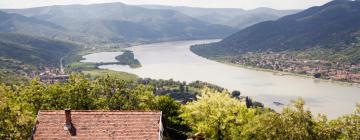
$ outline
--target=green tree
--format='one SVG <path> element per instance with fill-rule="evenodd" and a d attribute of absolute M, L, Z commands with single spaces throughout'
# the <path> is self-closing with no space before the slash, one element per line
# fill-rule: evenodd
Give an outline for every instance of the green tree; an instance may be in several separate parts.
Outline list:
<path fill-rule="evenodd" d="M 15 93 L 10 90 L 10 88 L 3 85 L 0 85 L 0 139 L 27 139 L 28 137 L 31 133 L 31 129 L 34 123 L 34 120 L 35 116 L 32 108 L 29 107 L 32 105 L 25 103 L 27 102 L 21 102 L 15 95 Z"/>
<path fill-rule="evenodd" d="M 311 112 L 309 110 L 305 110 L 304 107 L 305 103 L 303 99 L 300 98 L 292 102 L 291 106 L 287 107 L 286 106 L 281 114 L 280 118 L 282 121 L 282 126 L 279 126 L 285 128 L 285 133 L 281 134 L 285 139 L 292 139 L 303 140 L 314 139 L 314 132 L 313 128 L 315 125 Z"/>
<path fill-rule="evenodd" d="M 319 115 L 315 120 L 316 126 L 312 129 L 314 129 L 316 136 L 315 134 L 315 139 L 320 140 L 334 140 L 339 139 L 340 133 L 341 135 L 340 125 L 335 121 L 330 121 L 330 123 L 325 115 Z"/>
<path fill-rule="evenodd" d="M 300 140 L 308 140 L 312 139 L 323 140 L 327 140 L 336 139 L 339 133 L 335 127 L 333 127 L 337 125 L 329 124 L 326 116 L 321 116 L 315 120 L 312 116 L 310 111 L 305 109 L 304 108 L 305 103 L 303 99 L 298 99 L 293 101 L 289 106 L 285 107 L 281 113 L 277 113 L 273 111 L 269 110 L 263 110 L 260 114 L 256 115 L 255 119 L 247 124 L 246 128 L 242 136 L 245 139 L 251 139 L 255 140 L 259 139 L 276 140 L 285 140 L 289 139 Z"/>
<path fill-rule="evenodd" d="M 241 93 L 241 92 L 237 90 L 236 90 L 232 92 L 231 95 L 233 98 L 238 98 L 239 100 Z"/>
<path fill-rule="evenodd" d="M 43 95 L 46 87 L 45 86 L 43 83 L 41 83 L 39 78 L 36 78 L 32 80 L 29 85 L 21 87 L 20 92 L 20 100 L 29 104 L 30 104 L 33 109 L 34 114 L 36 114 L 38 110 L 40 110 L 45 100 Z"/>
<path fill-rule="evenodd" d="M 360 105 L 357 105 L 357 109 L 355 113 L 341 117 L 335 120 L 329 121 L 326 116 L 320 114 L 317 118 L 313 118 L 311 112 L 304 108 L 305 102 L 301 99 L 295 100 L 280 113 L 264 108 L 255 108 L 258 105 L 250 105 L 254 108 L 247 108 L 246 104 L 253 103 L 249 97 L 247 103 L 239 100 L 237 94 L 231 94 L 225 91 L 221 92 L 216 88 L 205 88 L 196 101 L 191 102 L 186 105 L 182 105 L 169 96 L 155 96 L 154 89 L 156 85 L 172 85 L 177 86 L 176 83 L 152 80 L 148 82 L 127 82 L 110 76 L 101 78 L 94 80 L 88 80 L 83 74 L 76 74 L 71 76 L 69 82 L 46 85 L 35 79 L 26 85 L 9 87 L 0 83 L 0 139 L 25 139 L 30 136 L 37 112 L 41 109 L 55 109 L 55 110 L 67 108 L 84 110 L 91 109 L 134 110 L 161 110 L 163 115 L 164 135 L 168 138 L 186 138 L 186 133 L 200 134 L 209 139 L 246 139 L 255 140 L 259 139 L 278 140 L 292 139 L 301 140 L 315 139 L 318 140 L 347 139 L 351 140 L 360 139 Z"/>
<path fill-rule="evenodd" d="M 184 124 L 182 118 L 179 118 L 181 105 L 172 98 L 169 96 L 157 96 L 154 101 L 155 102 L 153 107 L 151 107 L 151 109 L 156 110 L 161 110 L 162 112 L 162 119 L 163 125 L 165 129 L 164 131 L 164 135 L 170 138 L 182 139 L 186 139 L 187 137 L 187 133 L 191 130 L 188 126 Z"/>
<path fill-rule="evenodd" d="M 64 92 L 65 92 L 63 97 L 65 102 L 63 107 L 62 109 L 66 108 L 77 109 L 81 109 L 85 110 L 94 109 L 96 108 L 94 104 L 94 102 L 95 98 L 90 94 L 93 87 L 91 84 L 89 80 L 87 80 L 85 76 L 81 74 L 74 74 L 76 75 L 71 75 L 67 83 L 63 86 Z"/>
<path fill-rule="evenodd" d="M 280 117 L 280 114 L 277 113 L 272 111 L 267 110 L 260 114 L 256 115 L 254 119 L 244 126 L 242 137 L 243 139 L 262 140 L 280 140 L 284 139 L 281 134 L 285 134 L 285 128 L 282 127 L 282 121 Z"/>
<path fill-rule="evenodd" d="M 356 109 L 355 113 L 354 113 L 350 115 L 346 115 L 342 117 L 341 116 L 338 120 L 334 121 L 339 127 L 341 131 L 341 134 L 340 139 L 343 139 L 356 140 L 360 139 L 360 104 L 358 104 Z"/>
<path fill-rule="evenodd" d="M 183 106 L 181 116 L 184 120 L 192 129 L 196 133 L 200 134 L 204 134 L 207 138 L 214 139 L 236 139 L 241 136 L 242 130 L 243 125 L 247 123 L 254 118 L 255 114 L 255 109 L 248 109 L 245 104 L 236 99 L 230 97 L 230 94 L 226 92 L 221 93 L 213 90 L 205 89 L 203 93 L 198 100 L 187 104 L 188 105 Z"/>

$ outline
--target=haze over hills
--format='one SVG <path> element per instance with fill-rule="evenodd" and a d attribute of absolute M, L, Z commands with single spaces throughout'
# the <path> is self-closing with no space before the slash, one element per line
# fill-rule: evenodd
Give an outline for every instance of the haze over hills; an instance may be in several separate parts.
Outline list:
<path fill-rule="evenodd" d="M 246 26 L 266 20 L 271 20 L 297 11 L 292 10 L 286 11 L 282 11 L 264 8 L 247 11 L 240 9 L 212 9 L 181 7 L 149 6 L 132 6 L 119 3 L 107 3 L 105 4 L 77 5 L 49 6 L 25 9 L 3 9 L 0 13 L 0 34 L 1 60 L 3 63 L 0 72 L 16 72 L 11 75 L 20 77 L 28 67 L 35 71 L 46 66 L 58 67 L 60 58 L 71 53 L 77 53 L 74 49 L 78 46 L 87 46 L 81 49 L 101 47 L 109 44 L 117 46 L 122 46 L 115 44 L 122 43 L 153 42 L 178 40 L 197 39 L 223 38 L 233 33 Z"/>
<path fill-rule="evenodd" d="M 302 10 L 279 10 L 268 8 L 258 8 L 251 10 L 238 9 L 230 8 L 206 8 L 184 7 L 174 7 L 170 6 L 152 5 L 142 5 L 142 7 L 153 9 L 167 9 L 174 10 L 191 17 L 196 18 L 205 22 L 229 26 L 239 29 L 242 29 L 257 23 L 270 20 L 275 20 L 284 16 L 297 13 Z"/>
<path fill-rule="evenodd" d="M 201 55 L 210 56 L 233 56 L 248 52 L 281 51 L 288 51 L 305 50 L 313 48 L 323 48 L 335 53 L 330 56 L 341 56 L 352 62 L 360 62 L 360 51 L 359 47 L 360 33 L 360 1 L 337 0 L 318 7 L 313 7 L 297 14 L 286 16 L 276 21 L 266 21 L 247 28 L 226 38 L 220 42 L 206 45 L 200 45 L 191 49 Z"/>
<path fill-rule="evenodd" d="M 39 19 L 32 17 L 26 17 L 22 15 L 13 13 L 8 13 L 0 11 L 0 32 L 5 33 L 15 33 L 28 35 L 33 36 L 45 37 L 51 39 L 57 39 L 75 42 L 84 42 L 88 40 L 90 40 L 101 41 L 92 35 L 87 35 L 69 30 L 61 26 L 54 23 Z"/>
<path fill-rule="evenodd" d="M 3 12 L 0 11 L 0 32 L 10 32 L 15 33 L 32 34 L 36 34 L 40 36 L 56 37 L 58 34 L 58 36 L 64 33 L 65 29 L 62 27 L 52 23 L 40 20 L 33 18 L 24 17 L 24 16 L 16 14 L 10 14 Z"/>
<path fill-rule="evenodd" d="M 146 8 L 139 6 L 132 6 L 119 3 L 107 3 L 105 4 L 79 5 L 49 6 L 25 9 L 3 9 L 0 13 L 0 32 L 2 60 L 6 60 L 4 66 L 10 65 L 10 61 L 16 67 L 2 67 L 2 71 L 16 71 L 16 69 L 23 69 L 24 65 L 37 69 L 46 66 L 58 66 L 60 58 L 68 54 L 72 50 L 75 45 L 71 44 L 66 45 L 67 42 L 74 43 L 83 46 L 102 46 L 109 43 L 151 42 L 177 40 L 196 39 L 223 38 L 237 31 L 237 25 L 232 27 L 224 22 L 235 23 L 236 16 L 243 16 L 238 19 L 243 19 L 245 13 L 250 13 L 263 15 L 264 10 L 271 10 L 271 18 L 284 15 L 285 11 L 278 11 L 264 8 L 250 11 L 246 11 L 239 9 L 212 9 L 190 8 L 169 9 L 165 8 Z M 242 20 L 243 24 L 251 24 L 258 21 L 257 19 L 252 21 Z M 219 13 L 212 17 L 213 12 Z M 260 21 L 266 19 L 261 17 Z"/>
<path fill-rule="evenodd" d="M 27 17 L 17 14 L 10 14 L 0 11 L 0 44 L 1 49 L 0 53 L 2 58 L 13 59 L 19 61 L 33 64 L 38 66 L 50 64 L 54 64 L 55 61 L 58 65 L 59 58 L 68 53 L 75 45 L 70 43 L 59 41 L 53 39 L 67 40 L 73 37 L 72 33 L 66 29 L 53 23 L 41 20 L 35 18 Z"/>
<path fill-rule="evenodd" d="M 50 22 L 71 31 L 93 36 L 105 41 L 110 42 L 137 41 L 154 41 L 175 40 L 192 39 L 215 38 L 220 38 L 232 33 L 237 30 L 230 27 L 212 24 L 193 18 L 172 10 L 168 10 L 148 9 L 140 7 L 127 5 L 120 3 L 109 3 L 105 4 L 81 5 L 52 6 L 26 9 L 7 10 L 3 10 L 10 13 L 15 13 L 45 21 Z"/>
<path fill-rule="evenodd" d="M 276 10 L 268 8 L 259 8 L 253 10 L 155 6 L 133 6 L 117 3 L 52 6 L 23 9 L 11 9 L 0 11 L 0 140 L 15 139 L 146 139 L 152 140 L 165 139 L 184 140 L 188 139 L 233 140 L 269 139 L 292 140 L 360 140 L 360 95 L 360 0 L 336 0 L 322 6 L 311 8 L 299 13 L 295 10 Z M 189 0 L 185 1 L 153 0 L 121 0 L 143 4 L 148 2 L 198 5 L 206 7 L 220 7 L 224 5 L 231 7 L 247 6 L 256 7 L 263 5 L 274 7 L 287 7 L 313 5 L 323 0 L 236 0 Z M 48 5 L 72 3 L 90 3 L 105 2 L 114 0 L 26 0 L 0 0 L 0 7 L 30 7 L 38 5 Z M 113 121 L 122 123 L 114 126 Z"/>

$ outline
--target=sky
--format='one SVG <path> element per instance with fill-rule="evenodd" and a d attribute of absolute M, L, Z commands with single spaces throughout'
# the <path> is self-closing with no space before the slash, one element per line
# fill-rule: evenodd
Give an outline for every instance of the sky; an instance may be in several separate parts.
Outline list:
<path fill-rule="evenodd" d="M 132 5 L 140 5 L 144 4 L 161 5 L 184 6 L 196 7 L 217 8 L 233 8 L 252 9 L 260 7 L 267 7 L 277 9 L 305 9 L 313 6 L 317 6 L 322 5 L 330 1 L 331 0 L 0 0 L 0 9 L 10 9 L 27 8 L 43 6 L 56 5 L 82 4 L 104 3 L 115 2 L 121 2 Z"/>

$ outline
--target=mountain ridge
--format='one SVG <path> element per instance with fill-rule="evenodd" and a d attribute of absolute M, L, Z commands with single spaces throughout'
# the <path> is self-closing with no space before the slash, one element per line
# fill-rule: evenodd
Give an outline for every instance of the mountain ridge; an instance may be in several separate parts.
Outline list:
<path fill-rule="evenodd" d="M 78 32 L 87 35 L 92 35 L 109 42 L 122 42 L 128 40 L 139 41 L 150 40 L 162 41 L 171 40 L 198 39 L 213 38 L 222 38 L 236 31 L 236 29 L 226 26 L 213 24 L 201 21 L 195 18 L 190 17 L 174 10 L 148 9 L 142 7 L 127 5 L 120 3 L 108 3 L 106 4 L 76 5 L 70 5 L 52 6 L 24 9 L 5 9 L 4 11 L 11 13 L 15 13 L 53 23 L 63 27 L 71 31 Z M 136 30 L 127 30 L 128 22 L 140 29 Z M 151 34 L 155 36 L 143 36 L 140 34 Z M 133 35 L 130 38 L 127 34 Z"/>
<path fill-rule="evenodd" d="M 293 51 L 310 49 L 315 47 L 319 47 L 339 51 L 344 50 L 359 43 L 360 37 L 360 1 L 332 1 L 322 6 L 318 6 L 310 8 L 302 12 L 292 15 L 286 16 L 275 21 L 268 21 L 256 24 L 238 32 L 228 37 L 217 43 L 194 47 L 193 50 L 198 53 L 207 52 L 214 56 L 237 55 L 248 52 L 256 52 L 273 51 L 277 52 L 284 51 Z M 360 61 L 356 59 L 356 62 Z"/>
<path fill-rule="evenodd" d="M 254 9 L 246 10 L 239 8 L 200 8 L 196 7 L 176 6 L 153 5 L 139 5 L 142 7 L 153 9 L 171 9 L 192 17 L 197 18 L 203 21 L 211 23 L 229 26 L 239 29 L 243 29 L 254 24 L 264 21 L 271 20 L 275 20 L 283 16 L 299 12 L 301 10 L 278 10 L 270 8 L 264 7 L 259 7 Z"/>

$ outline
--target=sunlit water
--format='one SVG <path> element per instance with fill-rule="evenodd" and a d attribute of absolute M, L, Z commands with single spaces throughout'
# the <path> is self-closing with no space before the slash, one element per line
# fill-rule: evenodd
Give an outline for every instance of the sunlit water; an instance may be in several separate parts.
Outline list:
<path fill-rule="evenodd" d="M 286 104 L 290 103 L 290 100 L 300 97 L 306 100 L 307 105 L 315 115 L 318 113 L 324 113 L 333 118 L 354 112 L 356 103 L 360 103 L 360 89 L 357 85 L 339 84 L 339 83 L 294 76 L 283 76 L 275 75 L 271 72 L 265 72 L 247 69 L 223 64 L 200 57 L 189 50 L 190 45 L 216 41 L 214 40 L 202 40 L 198 41 L 188 41 L 170 42 L 144 45 L 128 48 L 134 52 L 135 56 L 142 64 L 142 68 L 132 69 L 127 66 L 115 65 L 106 65 L 100 66 L 100 68 L 126 72 L 135 74 L 141 77 L 159 79 L 171 79 L 190 82 L 198 80 L 209 82 L 226 88 L 230 90 L 240 90 L 242 95 L 250 96 L 254 99 L 263 103 L 267 106 L 279 111 L 284 106 L 277 106 L 272 102 L 280 102 Z M 109 60 L 109 55 L 102 53 L 96 53 L 85 57 L 87 62 L 100 62 Z"/>

